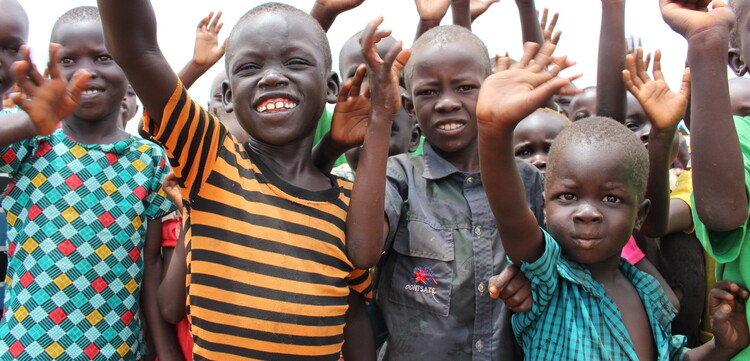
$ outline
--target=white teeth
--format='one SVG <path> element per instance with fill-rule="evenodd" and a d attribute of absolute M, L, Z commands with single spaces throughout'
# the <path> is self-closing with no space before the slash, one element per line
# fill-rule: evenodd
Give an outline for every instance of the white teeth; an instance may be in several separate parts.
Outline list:
<path fill-rule="evenodd" d="M 262 113 L 267 111 L 272 110 L 291 109 L 296 108 L 297 104 L 291 101 L 286 100 L 284 101 L 280 101 L 272 102 L 265 104 L 265 103 L 256 107 L 257 111 Z"/>
<path fill-rule="evenodd" d="M 463 125 L 459 123 L 446 123 L 448 124 L 443 124 L 437 127 L 440 129 L 443 130 L 454 130 L 459 128 Z"/>
<path fill-rule="evenodd" d="M 274 104 L 276 109 L 280 108 L 284 108 L 285 104 L 283 103 L 285 102 L 279 101 Z"/>
<path fill-rule="evenodd" d="M 262 105 L 258 107 L 257 110 L 259 112 L 265 112 L 266 110 L 266 106 Z"/>
<path fill-rule="evenodd" d="M 271 103 L 266 106 L 268 110 L 274 110 L 276 107 L 274 103 Z"/>
<path fill-rule="evenodd" d="M 292 103 L 286 103 L 285 102 L 284 107 L 288 109 L 292 109 L 296 107 L 296 104 Z"/>
<path fill-rule="evenodd" d="M 80 94 L 86 95 L 98 93 L 101 91 L 92 89 L 90 90 L 85 90 Z"/>

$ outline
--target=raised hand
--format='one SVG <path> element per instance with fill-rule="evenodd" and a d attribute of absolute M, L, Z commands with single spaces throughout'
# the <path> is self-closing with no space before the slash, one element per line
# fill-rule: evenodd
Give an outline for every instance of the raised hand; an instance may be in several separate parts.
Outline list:
<path fill-rule="evenodd" d="M 541 50 L 538 44 L 528 41 L 524 46 L 524 54 L 518 62 L 511 66 L 509 58 L 505 57 L 500 59 L 495 69 L 496 72 L 486 79 L 480 90 L 476 112 L 479 123 L 492 128 L 514 126 L 524 118 L 540 107 L 554 94 L 574 94 L 581 91 L 564 87 L 581 75 L 568 78 L 558 77 L 559 72 L 573 65 L 566 57 L 551 57 L 556 45 L 549 43 L 545 43 Z"/>
<path fill-rule="evenodd" d="M 383 18 L 379 18 L 370 22 L 363 32 L 360 39 L 363 57 L 365 58 L 369 80 L 372 105 L 373 109 L 384 110 L 395 114 L 400 106 L 399 75 L 409 58 L 411 53 L 408 49 L 402 50 L 401 41 L 396 42 L 386 54 L 384 59 L 378 53 L 376 44 L 383 38 L 390 36 L 391 31 L 378 29 L 378 25 L 382 24 Z"/>
<path fill-rule="evenodd" d="M 224 54 L 226 41 L 219 45 L 218 35 L 224 24 L 220 21 L 222 14 L 220 10 L 215 17 L 213 11 L 201 20 L 196 29 L 196 38 L 194 50 L 193 62 L 197 65 L 202 67 L 209 68 L 215 64 Z"/>
<path fill-rule="evenodd" d="M 38 135 L 46 136 L 52 133 L 57 127 L 60 121 L 68 117 L 77 107 L 81 92 L 85 89 L 87 83 L 92 75 L 84 70 L 77 70 L 68 83 L 62 76 L 59 66 L 60 56 L 59 58 L 60 45 L 52 43 L 49 49 L 49 60 L 47 72 L 50 76 L 49 80 L 42 76 L 31 61 L 30 53 L 27 47 L 22 47 L 25 60 L 15 62 L 11 68 L 14 73 L 21 91 L 11 94 L 12 101 L 26 112 L 31 119 Z"/>
<path fill-rule="evenodd" d="M 318 0 L 315 2 L 319 5 L 325 7 L 329 11 L 333 13 L 339 14 L 357 7 L 362 4 L 365 0 Z"/>
<path fill-rule="evenodd" d="M 366 71 L 366 64 L 361 64 L 357 69 L 354 76 L 343 84 L 339 93 L 338 99 L 334 110 L 330 132 L 331 140 L 340 145 L 345 149 L 349 149 L 361 145 L 364 140 L 367 128 L 371 106 L 371 102 L 369 98 L 369 88 L 361 90 Z"/>
<path fill-rule="evenodd" d="M 654 57 L 653 72 L 653 80 L 648 76 L 647 71 L 648 64 L 644 61 L 642 48 L 638 48 L 635 54 L 628 54 L 626 58 L 627 69 L 623 70 L 623 77 L 627 88 L 638 100 L 646 113 L 655 129 L 659 130 L 676 128 L 677 124 L 683 119 L 690 94 L 690 68 L 685 69 L 683 76 L 681 89 L 677 93 L 670 91 L 661 71 L 661 52 L 657 50 Z"/>
<path fill-rule="evenodd" d="M 415 0 L 415 2 L 420 19 L 420 21 L 434 23 L 439 24 L 440 22 L 446 14 L 449 7 L 451 3 L 451 0 Z"/>
<path fill-rule="evenodd" d="M 750 335 L 748 329 L 747 317 L 745 312 L 746 302 L 748 298 L 748 291 L 742 289 L 736 284 L 730 281 L 723 280 L 716 283 L 715 287 L 711 290 L 709 303 L 711 316 L 711 326 L 714 333 L 715 342 L 719 348 L 730 350 L 740 350 L 746 348 L 750 342 Z"/>
<path fill-rule="evenodd" d="M 628 38 L 626 38 L 626 54 L 636 54 L 639 48 L 642 48 L 642 39 L 639 37 L 636 45 L 635 37 L 631 36 Z M 646 57 L 644 62 L 645 66 L 644 70 L 648 71 L 651 61 L 651 53 L 646 53 Z"/>
<path fill-rule="evenodd" d="M 720 28 L 728 33 L 732 29 L 735 19 L 732 11 L 722 0 L 715 0 L 713 3 L 713 9 L 709 11 L 706 6 L 712 1 L 708 0 L 687 1 L 669 0 L 660 0 L 660 6 L 663 18 L 668 25 L 676 32 L 680 34 L 687 39 L 706 30 L 716 28 Z"/>
<path fill-rule="evenodd" d="M 559 17 L 559 13 L 554 13 L 550 21 L 549 26 L 547 25 L 548 13 L 548 8 L 544 8 L 541 17 L 540 24 L 543 34 L 545 42 L 550 42 L 556 45 L 558 44 L 562 32 L 560 31 L 555 32 L 555 28 Z"/>
<path fill-rule="evenodd" d="M 501 0 L 470 0 L 470 10 L 471 20 L 473 21 L 486 12 L 492 4 L 499 2 Z"/>

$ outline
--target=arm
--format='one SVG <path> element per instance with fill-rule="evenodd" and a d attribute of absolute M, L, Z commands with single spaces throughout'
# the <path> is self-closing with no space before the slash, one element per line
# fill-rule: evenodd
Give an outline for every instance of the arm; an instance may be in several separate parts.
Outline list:
<path fill-rule="evenodd" d="M 471 23 L 473 22 L 473 18 L 471 14 L 470 0 L 451 0 L 451 7 L 453 22 L 454 25 L 461 26 L 471 31 Z"/>
<path fill-rule="evenodd" d="M 643 232 L 652 237 L 658 237 L 668 233 L 669 224 L 674 222 L 670 220 L 669 177 L 668 171 L 672 161 L 669 154 L 679 122 L 683 118 L 690 93 L 690 70 L 686 69 L 683 76 L 682 86 L 678 94 L 670 91 L 661 71 L 661 52 L 657 49 L 654 59 L 653 71 L 654 79 L 650 78 L 646 71 L 648 64 L 644 62 L 642 49 L 638 48 L 635 54 L 627 54 L 627 69 L 622 72 L 624 81 L 628 89 L 638 100 L 651 122 L 651 128 L 649 136 L 649 171 L 646 198 L 651 201 L 651 207 L 643 226 Z"/>
<path fill-rule="evenodd" d="M 369 94 L 360 91 L 365 76 L 366 66 L 360 65 L 352 78 L 345 82 L 341 88 L 332 118 L 330 130 L 313 149 L 313 161 L 318 169 L 325 173 L 329 173 L 333 167 L 337 159 L 346 151 L 362 144 L 367 128 L 371 106 Z"/>
<path fill-rule="evenodd" d="M 440 25 L 440 23 L 447 12 L 449 5 L 450 7 L 451 0 L 415 0 L 418 13 L 420 18 L 415 36 L 415 40 L 427 31 Z"/>
<path fill-rule="evenodd" d="M 370 321 L 367 311 L 364 298 L 362 295 L 352 290 L 348 297 L 348 301 L 349 307 L 345 315 L 346 321 L 344 329 L 344 343 L 342 349 L 344 359 L 348 361 L 375 361 L 376 357 L 374 338 Z"/>
<path fill-rule="evenodd" d="M 213 11 L 199 22 L 196 32 L 196 38 L 193 57 L 183 68 L 178 75 L 184 86 L 188 88 L 215 64 L 224 56 L 226 41 L 219 46 L 218 35 L 224 24 L 219 22 L 223 13 L 220 10 L 215 17 Z"/>
<path fill-rule="evenodd" d="M 14 63 L 12 69 L 22 92 L 12 93 L 10 98 L 25 112 L 18 112 L 4 115 L 0 121 L 0 148 L 38 135 L 45 136 L 51 134 L 57 127 L 60 121 L 69 116 L 77 106 L 78 100 L 87 83 L 91 76 L 88 72 L 80 70 L 75 73 L 69 83 L 62 77 L 58 63 L 60 44 L 50 44 L 48 70 L 50 78 L 46 78 L 41 75 L 31 61 L 28 47 L 21 47 L 24 54 L 25 60 Z"/>
<path fill-rule="evenodd" d="M 158 288 L 159 310 L 162 318 L 172 324 L 176 324 L 182 320 L 185 316 L 186 293 L 185 284 L 187 275 L 186 252 L 184 241 L 184 232 L 181 232 L 180 237 L 173 251 L 162 280 Z"/>
<path fill-rule="evenodd" d="M 157 219 L 149 221 L 147 229 L 147 237 L 144 249 L 144 271 L 142 291 L 142 307 L 150 333 L 155 345 L 157 354 L 160 360 L 183 360 L 182 354 L 173 326 L 167 323 L 162 317 L 159 308 L 159 300 L 157 292 L 161 278 L 162 267 L 161 252 L 161 220 Z"/>
<path fill-rule="evenodd" d="M 524 186 L 517 169 L 513 149 L 513 131 L 519 122 L 538 108 L 554 94 L 570 83 L 571 79 L 557 78 L 559 71 L 573 64 L 564 57 L 555 59 L 551 56 L 556 46 L 547 42 L 540 50 L 538 43 L 525 43 L 523 57 L 510 67 L 510 58 L 503 58 L 498 65 L 498 71 L 485 80 L 480 91 L 477 105 L 478 137 L 480 161 L 480 170 L 489 202 L 497 223 L 498 231 L 507 255 L 514 263 L 535 261 L 542 255 L 544 247 L 543 236 L 533 213 L 526 205 Z"/>
<path fill-rule="evenodd" d="M 125 73 L 128 79 L 151 116 L 155 126 L 160 126 L 164 108 L 176 88 L 178 80 L 158 46 L 155 13 L 149 0 L 133 0 L 129 1 L 113 0 L 97 0 L 100 13 L 107 48 Z"/>
<path fill-rule="evenodd" d="M 317 20 L 326 33 L 330 28 L 337 16 L 344 12 L 357 7 L 362 4 L 365 0 L 317 0 L 313 6 L 312 10 L 310 11 L 310 15 Z"/>
<path fill-rule="evenodd" d="M 517 7 L 518 7 L 522 31 L 522 39 L 523 43 L 532 42 L 542 45 L 544 44 L 544 38 L 541 26 L 540 25 L 534 0 L 516 0 Z"/>
<path fill-rule="evenodd" d="M 346 236 L 348 257 L 355 267 L 361 269 L 370 268 L 378 262 L 385 243 L 387 225 L 376 220 L 384 219 L 385 199 L 386 166 L 390 134 L 394 115 L 400 106 L 400 94 L 398 86 L 399 73 L 410 56 L 409 50 L 401 50 L 401 43 L 397 42 L 388 52 L 383 60 L 377 53 L 376 43 L 391 32 L 376 29 L 382 22 L 382 17 L 371 22 L 362 33 L 361 41 L 370 81 L 372 107 L 352 193 L 347 220 Z"/>
<path fill-rule="evenodd" d="M 597 115 L 609 117 L 623 124 L 627 115 L 625 87 L 622 76 L 622 72 L 625 67 L 625 57 L 626 51 L 624 29 L 625 7 L 625 0 L 602 0 L 602 14 L 597 71 Z"/>
<path fill-rule="evenodd" d="M 689 351 L 684 357 L 684 361 L 709 360 L 728 360 L 750 344 L 750 338 L 745 310 L 748 295 L 748 291 L 742 289 L 735 283 L 728 281 L 719 281 L 711 291 L 709 303 L 711 316 L 711 323 L 714 339 L 699 347 Z"/>
<path fill-rule="evenodd" d="M 692 69 L 691 130 L 692 159 L 695 206 L 699 219 L 710 229 L 716 231 L 728 231 L 736 228 L 746 222 L 748 215 L 748 202 L 745 186 L 745 174 L 741 150 L 731 111 L 726 70 L 726 56 L 728 49 L 729 33 L 734 23 L 733 12 L 720 1 L 716 2 L 712 11 L 693 10 L 670 0 L 659 0 L 663 17 L 672 29 L 684 36 L 688 41 L 688 61 Z"/>

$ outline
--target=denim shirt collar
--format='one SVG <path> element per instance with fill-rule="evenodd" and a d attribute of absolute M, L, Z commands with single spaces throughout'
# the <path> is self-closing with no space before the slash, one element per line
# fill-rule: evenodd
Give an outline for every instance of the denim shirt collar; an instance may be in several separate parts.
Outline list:
<path fill-rule="evenodd" d="M 461 173 L 455 166 L 437 154 L 428 141 L 425 140 L 423 148 L 424 166 L 424 170 L 422 175 L 425 179 L 432 180 L 436 180 L 444 178 L 456 173 Z"/>

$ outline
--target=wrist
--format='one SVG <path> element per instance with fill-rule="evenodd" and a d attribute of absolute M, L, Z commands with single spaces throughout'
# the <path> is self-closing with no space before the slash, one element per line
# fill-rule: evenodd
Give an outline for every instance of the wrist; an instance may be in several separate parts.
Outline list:
<path fill-rule="evenodd" d="M 729 35 L 731 31 L 731 27 L 730 27 L 720 25 L 698 30 L 693 32 L 688 32 L 684 35 L 688 43 L 689 47 L 704 48 L 728 48 L 729 39 Z"/>
<path fill-rule="evenodd" d="M 534 0 L 516 0 L 516 4 L 520 11 L 521 10 L 534 10 L 536 9 Z"/>

